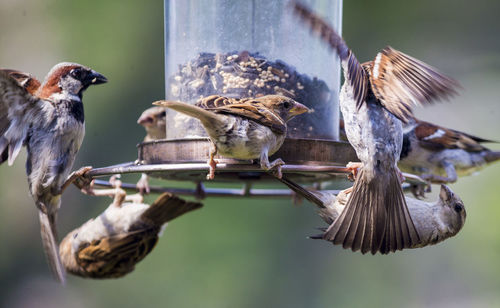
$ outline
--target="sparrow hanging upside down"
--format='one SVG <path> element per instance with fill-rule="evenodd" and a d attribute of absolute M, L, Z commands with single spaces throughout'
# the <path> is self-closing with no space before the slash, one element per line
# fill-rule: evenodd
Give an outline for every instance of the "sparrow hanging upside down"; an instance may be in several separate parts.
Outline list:
<path fill-rule="evenodd" d="M 29 74 L 11 70 L 0 70 L 0 163 L 7 161 L 11 166 L 24 144 L 27 149 L 27 156 L 26 168 L 30 192 L 38 209 L 43 246 L 52 271 L 59 281 L 64 282 L 65 272 L 59 258 L 57 241 L 56 220 L 62 192 L 75 178 L 88 171 L 91 167 L 85 167 L 68 176 L 70 172 L 84 136 L 84 114 L 82 100 L 82 94 L 89 86 L 108 82 L 104 76 L 89 68 L 79 64 L 66 62 L 55 65 L 41 84 Z"/>
<path fill-rule="evenodd" d="M 288 97 L 277 95 L 270 95 L 254 98 L 237 99 L 214 95 L 202 99 L 195 105 L 173 101 L 159 101 L 152 104 L 172 109 L 192 117 L 199 119 L 207 132 L 214 146 L 210 154 L 209 163 L 210 171 L 206 179 L 213 179 L 216 165 L 214 156 L 218 153 L 226 157 L 245 160 L 260 159 L 261 168 L 265 170 L 276 169 L 277 176 L 281 178 L 281 166 L 285 164 L 280 158 L 270 163 L 268 157 L 278 151 L 285 139 L 287 130 L 287 122 L 297 115 L 307 112 L 308 108 Z"/>
<path fill-rule="evenodd" d="M 376 55 L 374 60 L 360 64 L 354 54 L 333 28 L 303 5 L 295 3 L 294 12 L 337 53 L 341 60 L 345 78 L 340 95 L 340 105 L 344 120 L 346 135 L 362 164 L 351 166 L 360 167 L 353 190 L 345 209 L 324 234 L 324 239 L 356 251 L 387 254 L 386 253 L 411 247 L 420 241 L 419 235 L 413 223 L 407 207 L 401 186 L 401 173 L 396 165 L 400 155 L 403 141 L 402 122 L 408 121 L 412 116 L 411 107 L 429 103 L 440 98 L 445 98 L 455 93 L 458 83 L 442 74 L 432 67 L 388 46 Z"/>
<path fill-rule="evenodd" d="M 480 169 L 490 163 L 500 160 L 500 151 L 493 151 L 480 144 L 492 141 L 416 119 L 414 119 L 404 126 L 403 145 L 400 157 L 399 166 L 402 170 L 420 175 L 424 179 L 434 183 L 452 183 L 457 181 L 459 175 L 468 175 Z"/>
<path fill-rule="evenodd" d="M 60 253 L 61 259 L 67 271 L 78 276 L 97 279 L 119 278 L 133 271 L 136 264 L 145 258 L 152 250 L 158 241 L 161 232 L 167 223 L 184 214 L 202 207 L 201 203 L 185 201 L 169 193 L 165 193 L 159 196 L 152 205 L 144 204 L 141 194 L 127 196 L 124 190 L 120 188 L 121 182 L 113 179 L 109 181 L 114 185 L 114 189 L 104 189 L 98 190 L 91 187 L 85 187 L 82 191 L 95 196 L 110 196 L 115 198 L 105 211 L 97 217 L 88 221 L 65 236 L 60 245 Z"/>
<path fill-rule="evenodd" d="M 441 185 L 439 199 L 435 202 L 431 203 L 405 196 L 407 206 L 416 230 L 419 235 L 419 241 L 413 243 L 409 248 L 418 248 L 436 244 L 456 235 L 462 228 L 465 222 L 466 216 L 466 211 L 462 200 L 447 185 Z M 308 190 L 297 184 L 287 179 L 282 179 L 282 182 L 299 195 L 307 199 L 314 205 L 318 207 L 318 215 L 330 226 L 342 213 L 352 193 L 352 187 L 339 192 L 337 196 L 332 193 L 312 190 Z M 316 239 L 324 239 L 323 234 L 310 237 Z"/>

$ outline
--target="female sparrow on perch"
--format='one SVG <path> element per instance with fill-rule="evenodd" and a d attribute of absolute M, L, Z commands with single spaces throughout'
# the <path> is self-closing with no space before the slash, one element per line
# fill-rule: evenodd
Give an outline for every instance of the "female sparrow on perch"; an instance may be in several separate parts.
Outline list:
<path fill-rule="evenodd" d="M 192 117 L 199 119 L 207 132 L 214 146 L 210 154 L 209 163 L 210 171 L 206 179 L 213 179 L 216 165 L 214 158 L 217 152 L 226 157 L 245 160 L 260 158 L 261 169 L 268 170 L 276 168 L 277 177 L 281 177 L 281 167 L 284 163 L 280 158 L 270 163 L 268 157 L 276 152 L 284 142 L 287 130 L 287 122 L 297 115 L 307 112 L 308 108 L 288 97 L 277 95 L 270 95 L 254 98 L 237 99 L 214 95 L 202 99 L 195 105 L 173 101 L 158 101 L 152 104 L 172 109 Z"/>

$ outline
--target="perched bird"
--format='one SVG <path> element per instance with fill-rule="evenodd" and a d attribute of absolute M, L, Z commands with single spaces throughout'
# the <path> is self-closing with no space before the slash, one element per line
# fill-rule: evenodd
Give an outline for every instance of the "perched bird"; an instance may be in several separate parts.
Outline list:
<path fill-rule="evenodd" d="M 28 155 L 26 167 L 30 192 L 39 211 L 42 239 L 45 252 L 54 275 L 64 283 L 64 269 L 60 262 L 57 243 L 56 218 L 62 192 L 74 179 L 89 170 L 87 166 L 69 176 L 76 155 L 82 142 L 84 134 L 84 114 L 82 100 L 83 91 L 89 86 L 106 82 L 106 77 L 88 68 L 76 63 L 60 63 L 53 67 L 41 85 L 34 91 L 30 92 L 31 87 L 26 87 L 27 83 L 23 83 L 22 78 L 17 77 L 6 71 L 0 71 L 0 164 L 6 160 L 12 165 L 22 146 L 26 145 Z"/>
<path fill-rule="evenodd" d="M 445 240 L 457 234 L 462 228 L 465 222 L 466 217 L 466 213 L 464 205 L 461 199 L 447 185 L 441 185 L 441 188 L 438 201 L 432 203 L 408 197 L 405 197 L 408 209 L 416 230 L 419 235 L 419 241 L 411 243 L 413 244 L 407 248 L 417 248 L 436 244 Z M 352 188 L 340 191 L 338 195 L 328 192 L 307 190 L 299 185 L 287 179 L 283 179 L 283 182 L 299 195 L 307 199 L 318 207 L 318 214 L 329 226 L 340 216 L 351 196 Z M 323 239 L 323 234 L 311 238 L 318 239 Z"/>
<path fill-rule="evenodd" d="M 356 251 L 387 254 L 386 253 L 414 246 L 420 239 L 408 210 L 401 186 L 402 176 L 396 165 L 401 152 L 403 138 L 402 123 L 412 117 L 411 106 L 429 103 L 440 98 L 445 98 L 456 93 L 457 82 L 445 76 L 430 66 L 390 47 L 385 48 L 371 61 L 360 64 L 350 49 L 334 29 L 304 6 L 296 2 L 294 12 L 337 53 L 341 60 L 345 78 L 339 98 L 347 137 L 354 148 L 361 163 L 348 165 L 355 173 L 356 179 L 351 197 L 348 201 L 345 209 L 324 234 L 325 239 Z"/>
<path fill-rule="evenodd" d="M 168 222 L 186 213 L 202 207 L 201 203 L 185 201 L 169 193 L 165 193 L 159 196 L 151 206 L 143 203 L 141 195 L 129 196 L 116 184 L 114 189 L 105 189 L 101 190 L 91 189 L 86 192 L 95 195 L 107 195 L 114 196 L 114 200 L 108 208 L 95 219 L 91 219 L 78 228 L 67 234 L 60 244 L 60 251 L 61 259 L 67 271 L 75 275 L 90 278 L 116 278 L 121 277 L 133 271 L 136 264 L 145 258 L 152 250 L 157 242 L 164 225 Z"/>
<path fill-rule="evenodd" d="M 403 144 L 400 159 L 399 166 L 402 170 L 420 175 L 420 177 L 433 183 L 452 183 L 457 181 L 459 175 L 467 175 L 476 171 L 490 163 L 500 160 L 500 151 L 493 151 L 483 146 L 481 143 L 494 141 L 488 140 L 465 133 L 443 127 L 424 121 L 413 119 L 404 127 Z"/>
<path fill-rule="evenodd" d="M 145 110 L 138 119 L 137 123 L 141 125 L 145 128 L 147 134 L 144 138 L 144 142 L 162 139 L 166 139 L 166 113 L 165 108 L 161 107 L 152 107 Z"/>
<path fill-rule="evenodd" d="M 261 168 L 265 170 L 276 169 L 277 176 L 281 178 L 281 167 L 284 163 L 281 159 L 277 159 L 270 163 L 268 157 L 273 154 L 281 147 L 285 139 L 287 130 L 287 122 L 297 115 L 307 112 L 308 108 L 288 97 L 277 95 L 269 95 L 256 98 L 237 99 L 213 95 L 198 101 L 196 105 L 173 101 L 159 101 L 152 104 L 172 109 L 192 117 L 199 119 L 207 132 L 214 146 L 210 154 L 209 163 L 210 171 L 206 179 L 213 179 L 216 165 L 214 158 L 218 151 L 222 156 L 238 159 L 260 159 Z"/>
<path fill-rule="evenodd" d="M 143 126 L 147 133 L 143 141 L 145 142 L 162 139 L 166 139 L 166 112 L 165 108 L 161 107 L 152 107 L 145 110 L 138 119 L 137 123 Z M 148 193 L 150 192 L 148 175 L 144 172 L 137 184 L 137 186 L 141 193 Z"/>

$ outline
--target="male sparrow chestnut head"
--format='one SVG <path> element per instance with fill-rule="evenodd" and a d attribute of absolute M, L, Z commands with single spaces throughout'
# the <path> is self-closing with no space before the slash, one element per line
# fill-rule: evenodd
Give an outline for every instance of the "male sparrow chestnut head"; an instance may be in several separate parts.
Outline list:
<path fill-rule="evenodd" d="M 91 85 L 106 83 L 107 79 L 99 73 L 85 66 L 75 63 L 64 62 L 58 64 L 51 69 L 46 78 L 38 95 L 42 98 L 50 98 L 54 95 L 73 95 L 78 96 L 81 100 L 83 91 L 87 89 Z"/>
<path fill-rule="evenodd" d="M 28 176 L 29 189 L 39 213 L 42 241 L 47 258 L 54 275 L 64 283 L 64 269 L 58 256 L 56 221 L 61 194 L 75 176 L 85 172 L 88 168 L 81 169 L 68 178 L 78 151 L 83 140 L 85 130 L 82 97 L 83 91 L 90 85 L 103 83 L 107 81 L 105 77 L 89 68 L 75 63 L 60 63 L 53 67 L 41 85 L 29 74 L 10 71 L 0 71 L 0 164 L 7 160 L 11 166 L 24 144 L 27 149 L 26 171 Z"/>

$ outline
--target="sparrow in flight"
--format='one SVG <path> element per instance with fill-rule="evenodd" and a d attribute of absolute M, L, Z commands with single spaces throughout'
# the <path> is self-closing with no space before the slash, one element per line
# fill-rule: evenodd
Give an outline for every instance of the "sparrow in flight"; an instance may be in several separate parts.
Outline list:
<path fill-rule="evenodd" d="M 55 276 L 59 281 L 64 282 L 64 269 L 59 259 L 56 226 L 56 218 L 62 192 L 75 178 L 89 170 L 89 167 L 83 168 L 69 176 L 70 172 L 84 136 L 84 112 L 82 100 L 82 94 L 89 86 L 103 83 L 107 81 L 104 76 L 89 68 L 75 63 L 60 63 L 52 68 L 42 84 L 30 75 L 12 70 L 0 70 L 0 163 L 7 161 L 11 166 L 24 144 L 27 150 L 26 168 L 30 192 L 38 209 L 43 246 L 50 266 Z"/>
<path fill-rule="evenodd" d="M 377 54 L 374 60 L 361 64 L 343 40 L 330 25 L 299 3 L 294 3 L 294 12 L 303 21 L 333 49 L 340 58 L 345 78 L 339 97 L 347 138 L 356 151 L 361 163 L 347 165 L 354 171 L 356 180 L 350 197 L 343 212 L 330 226 L 324 235 L 324 239 L 355 251 L 385 254 L 413 246 L 421 240 L 407 207 L 401 184 L 402 177 L 397 165 L 401 151 L 403 138 L 402 122 L 407 122 L 412 116 L 411 107 L 433 102 L 438 99 L 446 98 L 456 93 L 457 82 L 424 63 L 390 47 L 385 48 Z"/>

